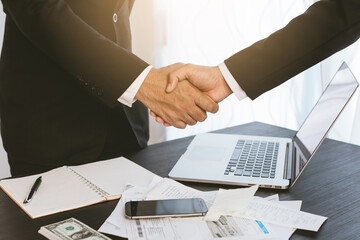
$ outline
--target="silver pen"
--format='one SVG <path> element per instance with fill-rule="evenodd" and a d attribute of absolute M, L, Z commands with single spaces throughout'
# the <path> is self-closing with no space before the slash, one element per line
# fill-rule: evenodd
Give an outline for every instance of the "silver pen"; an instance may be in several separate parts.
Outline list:
<path fill-rule="evenodd" d="M 23 203 L 26 204 L 30 203 L 30 202 L 33 198 L 33 197 L 38 189 L 42 181 L 42 177 L 40 176 L 41 177 L 37 178 L 28 195 L 25 199 Z"/>

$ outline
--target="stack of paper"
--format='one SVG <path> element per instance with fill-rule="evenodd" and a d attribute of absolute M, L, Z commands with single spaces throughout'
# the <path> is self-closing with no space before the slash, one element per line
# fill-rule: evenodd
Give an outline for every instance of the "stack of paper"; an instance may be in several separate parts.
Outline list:
<path fill-rule="evenodd" d="M 98 231 L 135 240 L 188 239 L 186 240 L 212 239 L 289 239 L 296 229 L 301 229 L 313 231 L 317 231 L 327 218 L 300 211 L 302 201 L 279 201 L 278 195 L 274 195 L 267 198 L 254 197 L 257 187 L 242 188 L 230 190 L 221 189 L 217 191 L 204 192 L 188 187 L 168 178 L 161 178 L 156 175 L 148 188 L 131 186 L 124 192 L 122 197 L 115 209 Z M 126 219 L 124 213 L 124 206 L 126 201 L 135 200 L 175 199 L 176 198 L 203 198 L 209 210 L 205 217 L 174 218 L 140 219 L 132 220 Z"/>

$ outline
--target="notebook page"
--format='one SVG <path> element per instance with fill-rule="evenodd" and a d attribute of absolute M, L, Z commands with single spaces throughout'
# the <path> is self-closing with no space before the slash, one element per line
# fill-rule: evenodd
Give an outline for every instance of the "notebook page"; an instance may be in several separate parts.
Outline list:
<path fill-rule="evenodd" d="M 155 174 L 142 167 L 131 161 L 123 157 L 77 166 L 73 166 L 69 167 L 92 183 L 109 194 L 111 199 L 115 196 L 119 196 L 125 189 L 126 185 L 130 185 L 142 187 L 147 187 L 151 182 Z"/>
<path fill-rule="evenodd" d="M 6 180 L 1 180 L 1 185 L 10 196 L 19 206 L 33 218 L 39 217 L 80 207 L 100 202 L 106 200 L 90 188 L 75 175 L 65 167 L 60 167 L 45 173 L 26 177 Z M 23 202 L 35 181 L 40 176 L 42 176 L 42 182 L 37 192 L 29 205 L 24 205 Z"/>

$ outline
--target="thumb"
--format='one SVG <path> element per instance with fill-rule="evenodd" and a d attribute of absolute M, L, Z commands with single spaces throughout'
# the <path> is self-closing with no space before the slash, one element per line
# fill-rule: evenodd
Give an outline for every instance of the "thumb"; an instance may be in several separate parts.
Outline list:
<path fill-rule="evenodd" d="M 178 83 L 178 79 L 175 77 L 170 77 L 167 85 L 166 90 L 167 93 L 171 93 L 176 87 Z"/>
<path fill-rule="evenodd" d="M 179 81 L 181 81 L 187 79 L 187 71 L 186 67 L 183 67 L 170 73 L 169 76 L 168 85 L 167 83 L 166 91 L 167 93 L 171 93 L 176 87 Z"/>

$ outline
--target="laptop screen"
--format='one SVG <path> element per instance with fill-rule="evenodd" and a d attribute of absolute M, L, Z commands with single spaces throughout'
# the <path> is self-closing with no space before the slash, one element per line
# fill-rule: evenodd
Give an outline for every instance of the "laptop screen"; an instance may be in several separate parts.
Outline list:
<path fill-rule="evenodd" d="M 293 169 L 293 176 L 297 178 L 317 149 L 338 117 L 353 94 L 358 86 L 358 83 L 354 76 L 345 63 L 344 62 L 329 84 L 297 133 L 294 139 L 295 159 L 295 166 Z"/>

